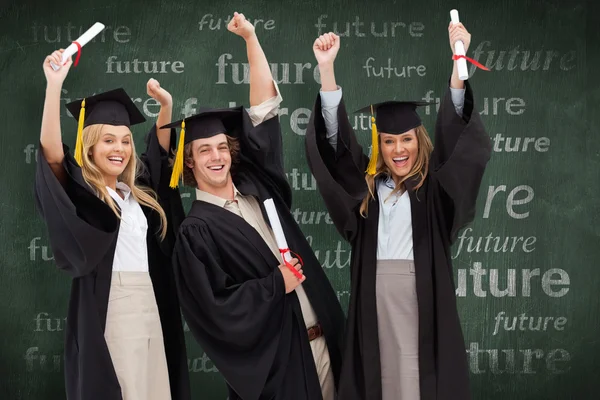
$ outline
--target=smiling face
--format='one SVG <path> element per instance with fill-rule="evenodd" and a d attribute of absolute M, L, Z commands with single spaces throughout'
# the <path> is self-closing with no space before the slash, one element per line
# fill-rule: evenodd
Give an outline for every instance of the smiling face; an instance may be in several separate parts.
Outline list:
<path fill-rule="evenodd" d="M 121 175 L 126 168 L 131 158 L 133 151 L 132 135 L 130 129 L 126 126 L 121 126 L 103 125 L 101 129 L 97 140 L 90 149 L 88 153 L 95 166 L 99 169 L 104 176 L 107 182 L 114 181 L 117 177 Z"/>
<path fill-rule="evenodd" d="M 410 173 L 416 161 L 418 154 L 418 141 L 415 129 L 412 129 L 404 133 L 398 135 L 394 134 L 380 133 L 380 152 L 385 164 L 389 169 L 393 179 L 397 182 Z"/>
<path fill-rule="evenodd" d="M 219 134 L 208 138 L 198 139 L 192 142 L 192 162 L 188 161 L 186 163 L 188 167 L 192 169 L 198 188 L 209 193 L 213 193 L 226 187 L 231 180 L 230 172 L 232 163 L 232 158 L 226 134 Z"/>

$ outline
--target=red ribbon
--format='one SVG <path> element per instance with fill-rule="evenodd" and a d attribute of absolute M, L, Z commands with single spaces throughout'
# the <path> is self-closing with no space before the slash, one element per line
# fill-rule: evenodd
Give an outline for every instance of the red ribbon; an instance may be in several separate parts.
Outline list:
<path fill-rule="evenodd" d="M 279 249 L 284 261 L 284 264 L 293 272 L 297 279 L 302 279 L 302 274 L 290 263 L 285 259 L 285 254 L 288 252 L 296 257 L 299 261 L 302 266 L 303 264 L 302 258 L 297 254 L 298 253 L 293 252 L 288 248 L 284 249 Z"/>
<path fill-rule="evenodd" d="M 490 71 L 489 69 L 477 61 L 471 58 L 464 55 L 453 55 L 452 59 L 455 60 L 457 60 L 463 58 L 475 65 L 477 67 L 483 70 Z"/>
<path fill-rule="evenodd" d="M 78 50 L 77 53 L 76 59 L 73 64 L 74 68 L 75 67 L 77 66 L 80 59 L 82 47 L 77 41 L 71 42 L 76 45 Z"/>

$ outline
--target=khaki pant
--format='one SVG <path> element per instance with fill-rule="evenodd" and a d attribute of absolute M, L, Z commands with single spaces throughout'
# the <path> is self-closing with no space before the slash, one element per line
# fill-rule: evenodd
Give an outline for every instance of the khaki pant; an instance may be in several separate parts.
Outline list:
<path fill-rule="evenodd" d="M 326 343 L 325 337 L 322 336 L 310 342 L 310 344 L 323 396 L 323 400 L 334 400 L 335 394 L 335 385 L 331 368 L 329 354 Z"/>
<path fill-rule="evenodd" d="M 108 305 L 106 326 L 104 335 L 118 380 L 121 387 L 123 400 L 171 400 L 170 387 L 161 326 L 151 280 L 148 272 L 113 272 Z"/>
<path fill-rule="evenodd" d="M 407 260 L 377 260 L 376 294 L 382 385 L 382 400 L 420 400 L 419 366 L 418 361 L 419 354 L 418 341 L 419 337 L 418 322 L 418 306 L 416 288 L 415 266 L 413 261 Z"/>

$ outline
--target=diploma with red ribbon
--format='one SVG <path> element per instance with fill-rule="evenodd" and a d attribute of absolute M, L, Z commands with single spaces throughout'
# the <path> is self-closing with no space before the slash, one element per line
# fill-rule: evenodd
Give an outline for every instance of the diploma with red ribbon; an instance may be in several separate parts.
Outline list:
<path fill-rule="evenodd" d="M 301 257 L 289 250 L 287 243 L 281 224 L 276 208 L 272 199 L 268 199 L 263 202 L 279 249 L 284 263 L 294 274 L 298 279 L 302 279 L 302 275 L 289 261 L 293 258 L 292 254 L 296 255 L 302 265 Z"/>
<path fill-rule="evenodd" d="M 460 80 L 464 80 L 468 79 L 468 71 L 466 61 L 468 61 L 475 65 L 479 68 L 483 70 L 489 71 L 489 69 L 484 66 L 477 61 L 473 59 L 466 56 L 465 53 L 464 43 L 459 40 L 454 45 L 455 53 L 452 60 L 457 60 L 457 66 L 459 78 Z M 450 11 L 451 20 L 453 24 L 459 24 L 459 18 L 458 11 L 454 9 Z"/>
<path fill-rule="evenodd" d="M 68 58 L 77 53 L 77 57 L 74 63 L 74 66 L 77 66 L 80 58 L 81 52 L 81 48 L 85 45 L 101 32 L 105 27 L 105 25 L 99 22 L 97 22 L 75 41 L 70 44 L 65 50 L 62 55 L 62 65 L 68 60 Z M 52 68 L 56 71 L 61 67 L 51 63 Z"/>

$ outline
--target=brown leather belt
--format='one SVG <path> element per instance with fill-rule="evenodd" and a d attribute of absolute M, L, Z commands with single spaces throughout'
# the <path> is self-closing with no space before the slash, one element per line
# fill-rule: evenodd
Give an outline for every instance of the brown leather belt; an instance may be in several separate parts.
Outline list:
<path fill-rule="evenodd" d="M 307 331 L 309 339 L 309 341 L 312 341 L 324 335 L 320 324 L 318 322 L 317 324 L 308 328 Z"/>

